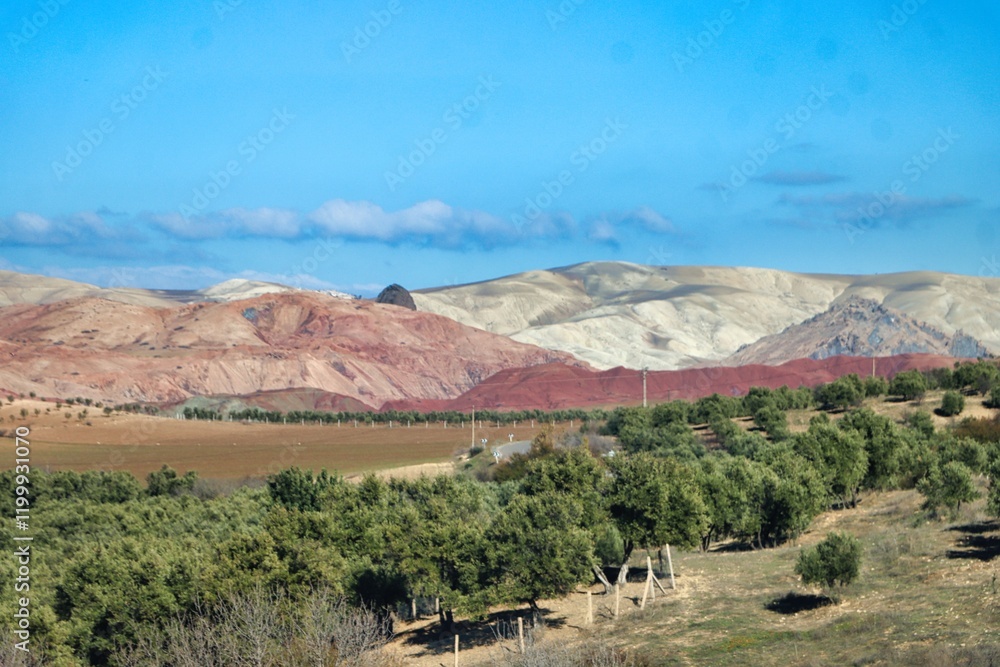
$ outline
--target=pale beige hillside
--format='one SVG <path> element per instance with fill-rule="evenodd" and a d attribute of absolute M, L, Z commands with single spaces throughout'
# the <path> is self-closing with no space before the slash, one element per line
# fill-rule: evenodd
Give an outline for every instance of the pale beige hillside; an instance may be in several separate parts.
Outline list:
<path fill-rule="evenodd" d="M 158 307 L 163 307 L 176 304 L 176 300 L 163 293 L 149 290 L 126 288 L 103 288 L 93 285 L 57 278 L 6 271 L 0 271 L 0 307 L 16 304 L 49 304 L 63 300 L 84 297 L 102 298 L 131 304 Z"/>
<path fill-rule="evenodd" d="M 869 298 L 952 335 L 959 330 L 981 341 L 992 353 L 1000 352 L 1000 279 L 919 272 L 864 276 L 792 273 L 767 269 L 719 267 L 652 267 L 619 262 L 594 262 L 545 271 L 535 271 L 473 284 L 419 291 L 413 294 L 418 309 L 449 316 L 458 321 L 550 349 L 568 352 L 601 368 L 619 366 L 668 370 L 725 359 L 742 347 L 826 311 L 833 304 L 858 296 Z"/>
<path fill-rule="evenodd" d="M 0 271 L 0 307 L 18 304 L 50 304 L 65 300 L 79 298 L 97 298 L 136 305 L 158 308 L 174 307 L 179 303 L 214 302 L 225 302 L 258 297 L 263 295 L 290 292 L 313 292 L 276 283 L 243 279 L 231 279 L 200 290 L 163 290 L 123 287 L 104 287 L 52 277 L 5 271 Z M 350 294 L 329 290 L 321 293 L 343 299 L 353 299 Z"/>

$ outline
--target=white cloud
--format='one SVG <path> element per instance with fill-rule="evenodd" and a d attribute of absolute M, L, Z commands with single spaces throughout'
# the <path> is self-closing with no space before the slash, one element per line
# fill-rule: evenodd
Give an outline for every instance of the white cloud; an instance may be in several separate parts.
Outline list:
<path fill-rule="evenodd" d="M 594 242 L 616 245 L 621 242 L 620 235 L 631 233 L 637 229 L 658 234 L 676 234 L 677 230 L 671 221 L 655 210 L 647 206 L 643 206 L 624 212 L 606 213 L 591 220 L 589 225 L 588 238 Z"/>
<path fill-rule="evenodd" d="M 293 238 L 299 236 L 302 232 L 302 220 L 300 215 L 293 210 L 269 208 L 264 207 L 255 209 L 238 208 L 228 209 L 220 212 L 219 216 L 228 223 L 228 228 L 237 233 L 253 236 L 269 236 L 287 238 Z"/>
<path fill-rule="evenodd" d="M 104 219 L 98 213 L 86 211 L 58 217 L 48 217 L 32 212 L 19 211 L 5 217 L 0 217 L 0 243 L 31 246 L 53 246 L 68 245 L 95 239 L 107 239 L 120 237 L 118 233 L 106 225 Z"/>
<path fill-rule="evenodd" d="M 398 211 L 387 211 L 372 202 L 337 199 L 326 202 L 307 217 L 324 233 L 335 236 L 391 242 L 412 241 L 453 246 L 458 246 L 468 242 L 495 245 L 501 236 L 513 234 L 513 228 L 498 217 L 479 211 L 472 211 L 454 208 L 438 200 L 428 200 Z"/>
<path fill-rule="evenodd" d="M 389 211 L 372 202 L 332 199 L 307 214 L 291 209 L 267 207 L 251 208 L 238 207 L 186 217 L 178 212 L 143 212 L 132 218 L 117 220 L 113 226 L 106 225 L 105 215 L 122 215 L 87 211 L 60 218 L 47 218 L 36 213 L 19 212 L 0 220 L 0 242 L 27 245 L 69 245 L 79 254 L 111 253 L 116 242 L 119 247 L 118 254 L 153 252 L 142 237 L 145 232 L 156 230 L 178 243 L 238 238 L 304 240 L 320 238 L 428 246 L 451 250 L 474 248 L 486 249 L 540 241 L 574 238 L 579 224 L 566 212 L 546 212 L 520 225 L 485 211 L 453 207 L 439 200 L 427 200 L 399 210 Z M 621 213 L 609 213 L 590 220 L 588 238 L 599 243 L 615 242 L 628 228 L 660 233 L 675 233 L 672 222 L 648 206 Z"/>

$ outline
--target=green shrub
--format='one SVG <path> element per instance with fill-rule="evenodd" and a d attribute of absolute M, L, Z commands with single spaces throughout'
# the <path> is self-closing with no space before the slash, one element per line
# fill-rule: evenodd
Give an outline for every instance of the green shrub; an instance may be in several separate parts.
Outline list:
<path fill-rule="evenodd" d="M 965 404 L 965 399 L 963 395 L 955 390 L 945 391 L 940 408 L 937 410 L 937 414 L 947 417 L 955 416 L 959 414 L 964 410 Z"/>
<path fill-rule="evenodd" d="M 958 461 L 950 461 L 939 466 L 932 467 L 928 475 L 917 484 L 917 489 L 925 498 L 923 508 L 929 510 L 934 511 L 943 506 L 956 512 L 960 509 L 963 502 L 970 502 L 979 497 L 972 480 L 972 474 L 970 470 L 965 464 Z"/>
<path fill-rule="evenodd" d="M 911 370 L 900 373 L 894 377 L 889 386 L 888 394 L 892 396 L 897 396 L 907 401 L 913 400 L 922 396 L 928 389 L 928 383 L 926 377 L 920 372 L 916 370 Z"/>
<path fill-rule="evenodd" d="M 804 584 L 819 584 L 829 589 L 835 586 L 845 587 L 852 583 L 859 574 L 862 550 L 860 543 L 856 538 L 847 533 L 832 532 L 826 539 L 815 547 L 801 551 L 794 571 L 801 577 Z"/>

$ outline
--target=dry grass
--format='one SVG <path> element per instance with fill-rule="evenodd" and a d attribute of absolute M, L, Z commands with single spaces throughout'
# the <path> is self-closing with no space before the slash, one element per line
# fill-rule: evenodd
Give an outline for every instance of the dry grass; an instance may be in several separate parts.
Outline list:
<path fill-rule="evenodd" d="M 723 553 L 685 553 L 675 558 L 684 595 L 671 596 L 648 615 L 633 618 L 621 634 L 628 643 L 662 659 L 657 664 L 766 665 L 989 664 L 988 656 L 1000 656 L 1000 594 L 996 582 L 1000 549 L 1000 523 L 984 521 L 981 501 L 951 523 L 916 521 L 920 499 L 913 490 L 866 496 L 859 508 L 823 514 L 797 543 L 772 550 Z M 839 593 L 839 604 L 803 604 L 801 612 L 786 608 L 784 614 L 767 607 L 787 595 L 808 602 L 821 591 L 803 588 L 792 572 L 800 548 L 819 542 L 830 530 L 847 530 L 862 539 L 864 554 L 862 575 L 854 586 Z"/>

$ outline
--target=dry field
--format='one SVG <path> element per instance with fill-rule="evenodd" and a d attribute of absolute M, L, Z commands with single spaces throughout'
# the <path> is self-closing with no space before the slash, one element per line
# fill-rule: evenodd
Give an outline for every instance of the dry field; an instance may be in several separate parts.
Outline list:
<path fill-rule="evenodd" d="M 179 471 L 196 470 L 201 477 L 225 479 L 260 477 L 290 466 L 348 474 L 385 470 L 402 476 L 450 469 L 425 464 L 449 464 L 457 456 L 468 451 L 472 436 L 469 423 L 463 428 L 432 425 L 356 427 L 351 424 L 321 426 L 315 425 L 185 421 L 170 418 L 120 414 L 107 417 L 91 406 L 87 418 L 79 419 L 80 406 L 56 410 L 53 403 L 17 398 L 11 405 L 5 401 L 0 411 L 3 427 L 10 433 L 20 425 L 31 429 L 32 461 L 36 467 L 54 470 L 120 469 L 129 471 L 140 479 L 166 463 Z M 490 443 L 508 442 L 508 434 L 513 432 L 516 439 L 531 439 L 537 430 L 520 424 L 515 428 L 485 424 L 476 431 L 476 439 L 487 438 Z M 13 457 L 0 463 L 0 469 L 13 466 Z M 28 418 L 20 417 L 21 408 L 29 410 Z"/>

